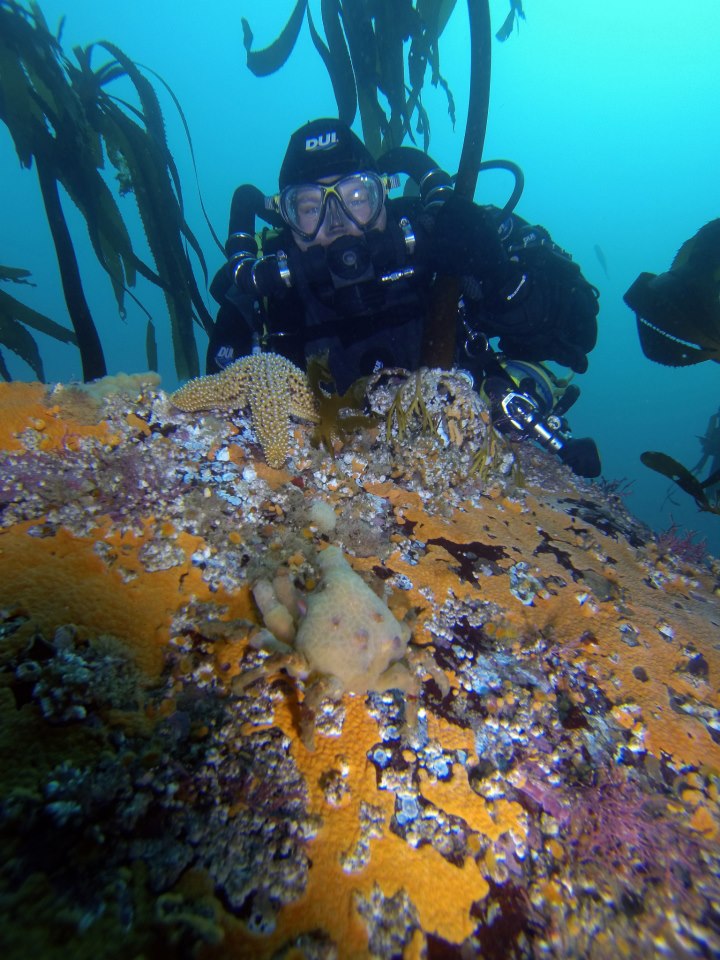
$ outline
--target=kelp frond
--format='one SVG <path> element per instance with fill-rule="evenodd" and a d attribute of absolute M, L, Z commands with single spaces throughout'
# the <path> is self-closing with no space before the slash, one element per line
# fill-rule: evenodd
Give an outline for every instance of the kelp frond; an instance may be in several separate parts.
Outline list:
<path fill-rule="evenodd" d="M 44 369 L 40 352 L 35 340 L 26 327 L 30 327 L 59 341 L 76 345 L 77 341 L 74 333 L 51 319 L 27 306 L 5 291 L 0 289 L 0 343 L 30 366 L 38 380 L 45 382 Z M 31 275 L 28 270 L 0 265 L 0 281 L 9 282 L 34 286 L 28 279 Z M 7 381 L 12 379 L 3 358 L 0 353 L 0 376 Z"/>
<path fill-rule="evenodd" d="M 351 126 L 359 110 L 365 143 L 373 155 L 402 144 L 406 137 L 414 143 L 413 128 L 422 135 L 424 149 L 428 149 L 430 132 L 426 113 L 420 100 L 429 67 L 432 86 L 440 84 L 448 99 L 448 109 L 454 127 L 455 111 L 453 95 L 440 72 L 439 39 L 455 6 L 456 0 L 405 0 L 368 6 L 349 0 L 323 0 L 321 7 L 323 40 L 307 0 L 297 0 L 287 21 L 274 41 L 262 49 L 253 49 L 254 37 L 249 22 L 243 18 L 242 24 L 248 67 L 255 76 L 266 76 L 280 70 L 293 51 L 306 15 L 311 39 L 327 70 L 341 119 Z"/>
<path fill-rule="evenodd" d="M 669 455 L 655 451 L 649 451 L 642 454 L 640 458 L 642 463 L 649 468 L 673 481 L 678 487 L 693 498 L 700 511 L 707 512 L 720 515 L 720 497 L 716 495 L 712 500 L 708 495 L 708 490 L 720 482 L 720 469 L 714 471 L 704 481 L 700 481 L 690 470 Z"/>
<path fill-rule="evenodd" d="M 187 247 L 192 250 L 207 282 L 207 272 L 201 248 L 184 217 L 179 174 L 167 143 L 163 114 L 155 90 L 138 65 L 109 41 L 74 48 L 75 65 L 65 56 L 58 39 L 51 35 L 38 4 L 31 2 L 29 11 L 15 0 L 0 0 L 0 120 L 8 127 L 22 167 L 35 165 L 59 262 L 67 306 L 76 333 L 86 380 L 105 374 L 101 345 L 85 297 L 72 241 L 57 192 L 61 184 L 84 217 L 95 254 L 111 281 L 120 313 L 124 315 L 124 296 L 138 273 L 162 289 L 169 312 L 177 373 L 184 380 L 200 372 L 193 327 L 196 320 L 208 331 L 213 323 L 197 286 Z M 155 266 L 155 270 L 136 255 L 128 229 L 105 176 L 106 158 L 117 173 L 117 194 L 134 196 Z M 119 100 L 106 91 L 109 84 L 123 78 L 130 80 L 138 105 Z M 96 48 L 112 57 L 96 69 L 92 61 Z"/>

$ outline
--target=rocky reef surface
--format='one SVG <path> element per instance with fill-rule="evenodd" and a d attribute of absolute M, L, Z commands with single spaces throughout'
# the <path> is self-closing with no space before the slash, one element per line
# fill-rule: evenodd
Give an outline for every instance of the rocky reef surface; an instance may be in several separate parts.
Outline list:
<path fill-rule="evenodd" d="M 287 422 L 287 460 L 278 468 L 267 466 L 250 417 L 240 410 L 184 414 L 149 377 L 121 378 L 92 387 L 0 383 L 0 783 L 0 947 L 4 958 L 413 958 L 714 957 L 720 955 L 720 772 L 718 563 L 710 558 L 698 566 L 676 555 L 627 511 L 613 484 L 580 481 L 550 455 L 528 444 L 509 445 L 491 431 L 482 403 L 457 373 L 380 377 L 367 388 L 370 414 L 318 425 Z M 383 626 L 367 691 L 356 677 L 375 624 Z M 321 604 L 328 545 L 343 571 Z M 354 644 L 349 674 L 341 652 L 319 659 L 337 627 L 339 644 Z M 308 638 L 307 611 L 323 607 L 322 638 Z M 339 627 L 352 610 L 351 640 Z"/>

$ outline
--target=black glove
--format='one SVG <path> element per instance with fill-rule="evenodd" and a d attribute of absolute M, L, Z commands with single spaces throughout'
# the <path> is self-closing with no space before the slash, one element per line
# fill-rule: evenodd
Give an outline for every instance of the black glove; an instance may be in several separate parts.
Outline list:
<path fill-rule="evenodd" d="M 431 236 L 432 251 L 429 258 L 431 268 L 444 275 L 458 277 L 472 275 L 481 280 L 497 271 L 500 266 L 508 261 L 499 237 L 494 219 L 481 207 L 452 193 L 443 204 L 435 218 Z"/>
<path fill-rule="evenodd" d="M 590 437 L 566 440 L 559 454 L 561 461 L 569 466 L 574 473 L 585 478 L 594 478 L 599 476 L 602 470 L 599 453 L 595 443 Z"/>
<path fill-rule="evenodd" d="M 491 336 L 501 336 L 500 345 L 502 351 L 516 358 L 536 361 L 552 359 L 582 374 L 587 368 L 587 355 L 596 343 L 598 306 L 596 291 L 585 279 L 577 265 L 551 245 L 536 245 L 517 252 L 517 267 L 525 273 L 526 281 L 518 297 L 487 302 L 489 312 L 486 333 Z"/>

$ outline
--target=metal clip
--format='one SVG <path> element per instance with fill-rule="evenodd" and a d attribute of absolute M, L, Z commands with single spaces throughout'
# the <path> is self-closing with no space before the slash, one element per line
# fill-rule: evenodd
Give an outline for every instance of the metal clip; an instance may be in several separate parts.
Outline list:
<path fill-rule="evenodd" d="M 398 224 L 403 234 L 407 253 L 410 257 L 415 253 L 416 239 L 413 228 L 407 217 L 401 217 Z"/>
<path fill-rule="evenodd" d="M 278 273 L 285 286 L 289 288 L 292 286 L 292 277 L 291 272 L 288 266 L 288 257 L 284 250 L 277 250 L 276 257 L 278 268 Z"/>

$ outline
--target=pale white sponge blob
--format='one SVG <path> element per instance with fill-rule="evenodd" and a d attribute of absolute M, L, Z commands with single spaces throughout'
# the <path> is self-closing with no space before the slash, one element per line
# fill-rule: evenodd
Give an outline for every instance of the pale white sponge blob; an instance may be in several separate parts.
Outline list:
<path fill-rule="evenodd" d="M 410 628 L 397 620 L 387 606 L 352 568 L 338 547 L 329 547 L 318 556 L 323 576 L 321 585 L 308 596 L 307 614 L 300 624 L 294 646 L 304 654 L 312 670 L 336 677 L 342 684 L 344 690 L 357 693 L 386 689 L 389 678 L 383 676 L 390 666 L 404 656 L 411 633 Z"/>
<path fill-rule="evenodd" d="M 323 500 L 314 500 L 311 505 L 308 513 L 310 521 L 318 530 L 322 534 L 329 534 L 333 532 L 336 526 L 337 518 L 333 507 L 327 502 Z"/>

